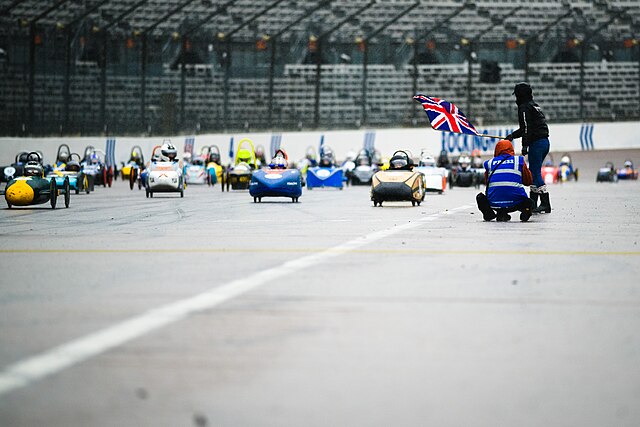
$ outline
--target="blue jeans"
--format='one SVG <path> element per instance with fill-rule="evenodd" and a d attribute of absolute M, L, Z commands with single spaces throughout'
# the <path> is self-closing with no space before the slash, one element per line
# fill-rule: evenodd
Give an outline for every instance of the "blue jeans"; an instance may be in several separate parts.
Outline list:
<path fill-rule="evenodd" d="M 545 185 L 541 172 L 541 168 L 545 158 L 549 152 L 550 146 L 549 138 L 542 138 L 530 144 L 528 148 L 528 152 L 529 168 L 532 174 L 533 180 L 533 185 L 539 188 Z"/>

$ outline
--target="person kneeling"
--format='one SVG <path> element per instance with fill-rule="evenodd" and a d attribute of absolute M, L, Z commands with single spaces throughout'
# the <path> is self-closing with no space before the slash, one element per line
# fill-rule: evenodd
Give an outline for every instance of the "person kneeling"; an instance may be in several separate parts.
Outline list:
<path fill-rule="evenodd" d="M 490 221 L 495 218 L 499 222 L 511 220 L 510 212 L 520 211 L 520 221 L 528 221 L 532 213 L 533 203 L 526 193 L 525 188 L 533 183 L 532 175 L 525 162 L 523 156 L 516 156 L 511 142 L 505 139 L 497 142 L 494 152 L 494 159 L 484 161 L 486 193 L 479 193 L 476 198 L 479 210 L 483 213 L 484 221 Z"/>

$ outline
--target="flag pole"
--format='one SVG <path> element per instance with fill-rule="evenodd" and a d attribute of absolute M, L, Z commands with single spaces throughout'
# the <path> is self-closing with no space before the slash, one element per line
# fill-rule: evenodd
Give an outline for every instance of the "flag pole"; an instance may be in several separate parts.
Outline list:
<path fill-rule="evenodd" d="M 480 134 L 477 136 L 490 138 L 497 139 L 504 139 L 504 137 L 500 136 L 491 135 L 487 134 Z"/>

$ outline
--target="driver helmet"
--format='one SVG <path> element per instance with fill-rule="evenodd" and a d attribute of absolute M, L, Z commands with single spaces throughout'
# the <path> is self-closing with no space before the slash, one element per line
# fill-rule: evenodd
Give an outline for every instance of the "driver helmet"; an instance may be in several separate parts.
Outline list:
<path fill-rule="evenodd" d="M 470 160 L 469 156 L 466 155 L 464 156 L 460 156 L 460 159 L 459 157 L 458 162 L 459 164 L 462 169 L 467 169 L 469 166 L 471 162 L 471 158 Z"/>
<path fill-rule="evenodd" d="M 164 161 L 166 162 L 171 161 L 175 161 L 175 160 L 177 156 L 177 151 L 175 147 L 172 143 L 168 142 L 166 142 L 161 146 L 160 153 L 160 161 Z"/>
<path fill-rule="evenodd" d="M 633 168 L 633 164 L 631 160 L 626 160 L 624 163 L 624 167 L 627 168 Z"/>
<path fill-rule="evenodd" d="M 549 159 L 545 161 L 544 166 L 553 166 L 553 162 Z"/>
<path fill-rule="evenodd" d="M 89 161 L 92 164 L 97 164 L 99 163 L 99 159 L 98 154 L 94 151 L 90 154 Z"/>
<path fill-rule="evenodd" d="M 334 156 L 332 151 L 330 150 L 325 150 L 321 158 L 320 162 L 320 166 L 329 167 L 333 165 L 334 161 Z"/>
<path fill-rule="evenodd" d="M 43 176 L 43 167 L 39 162 L 35 161 L 28 161 L 24 167 L 24 175 L 27 176 Z"/>
<path fill-rule="evenodd" d="M 401 169 L 406 168 L 410 166 L 408 157 L 404 155 L 400 154 L 398 154 L 393 156 L 390 160 L 390 169 Z"/>
<path fill-rule="evenodd" d="M 24 163 L 28 162 L 28 157 L 29 153 L 25 152 L 22 153 L 21 152 L 18 158 L 18 163 L 21 164 L 26 164 Z"/>
<path fill-rule="evenodd" d="M 70 155 L 68 152 L 63 150 L 58 155 L 58 161 L 62 163 L 66 163 L 69 159 Z"/>
<path fill-rule="evenodd" d="M 187 152 L 183 153 L 183 160 L 186 162 L 190 162 L 192 158 L 192 154 L 190 152 Z"/>
<path fill-rule="evenodd" d="M 216 152 L 211 152 L 209 155 L 209 161 L 212 162 L 220 164 L 220 153 Z"/>
<path fill-rule="evenodd" d="M 251 154 L 249 150 L 243 148 L 238 151 L 238 155 L 237 156 L 238 162 L 242 162 L 249 163 L 251 162 Z"/>
<path fill-rule="evenodd" d="M 569 156 L 563 156 L 560 161 L 560 164 L 564 164 L 567 165 L 571 163 Z"/>
<path fill-rule="evenodd" d="M 285 157 L 282 153 L 278 152 L 274 158 L 271 161 L 270 165 L 269 165 L 271 169 L 286 169 L 288 165 L 288 162 Z"/>
<path fill-rule="evenodd" d="M 420 166 L 424 166 L 431 167 L 435 166 L 436 163 L 434 158 L 431 155 L 423 154 L 420 160 Z"/>

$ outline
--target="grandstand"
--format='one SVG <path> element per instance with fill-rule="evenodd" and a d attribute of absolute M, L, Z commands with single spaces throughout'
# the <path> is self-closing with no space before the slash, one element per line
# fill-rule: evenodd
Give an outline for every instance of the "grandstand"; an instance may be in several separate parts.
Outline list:
<path fill-rule="evenodd" d="M 512 88 L 517 81 L 529 80 L 551 122 L 640 119 L 640 2 L 628 0 L 562 1 L 538 0 L 449 1 L 419 0 L 313 0 L 0 0 L 0 134 L 8 135 L 184 133 L 247 130 L 418 126 L 425 121 L 410 96 L 417 91 L 454 101 L 479 125 L 515 121 Z M 494 75 L 486 75 L 485 64 L 493 64 Z"/>

